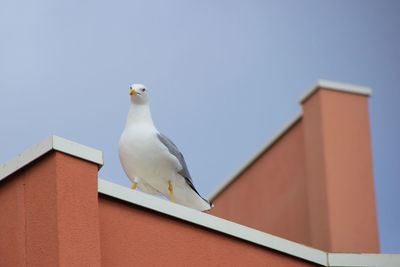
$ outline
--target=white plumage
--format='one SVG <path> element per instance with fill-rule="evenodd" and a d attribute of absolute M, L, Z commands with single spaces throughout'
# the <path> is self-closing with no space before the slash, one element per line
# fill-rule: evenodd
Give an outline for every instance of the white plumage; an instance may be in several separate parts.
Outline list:
<path fill-rule="evenodd" d="M 148 95 L 148 91 L 143 84 L 133 84 L 130 91 L 131 99 L 131 104 L 128 115 L 125 128 L 121 136 L 119 143 L 119 155 L 122 166 L 129 179 L 141 190 L 148 193 L 162 195 L 170 199 L 173 191 L 173 202 L 202 211 L 211 209 L 210 203 L 199 195 L 194 186 L 185 162 L 183 157 L 174 143 L 165 136 L 158 132 L 153 123 L 150 111 Z"/>

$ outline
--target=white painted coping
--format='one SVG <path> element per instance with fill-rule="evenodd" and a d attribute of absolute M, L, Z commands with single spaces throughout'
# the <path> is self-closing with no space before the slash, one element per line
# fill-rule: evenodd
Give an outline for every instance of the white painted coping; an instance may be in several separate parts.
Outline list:
<path fill-rule="evenodd" d="M 143 207 L 169 216 L 223 233 L 271 249 L 312 262 L 326 266 L 327 257 L 327 253 L 322 251 L 278 237 L 229 221 L 189 208 L 147 194 L 100 179 L 98 180 L 98 189 L 99 193 Z"/>
<path fill-rule="evenodd" d="M 340 253 L 328 253 L 328 266 L 333 266 L 364 267 L 400 267 L 400 254 L 370 254 Z"/>
<path fill-rule="evenodd" d="M 130 203 L 197 225 L 252 243 L 289 255 L 311 262 L 324 266 L 336 266 L 341 267 L 348 266 L 363 266 L 368 267 L 372 266 L 389 267 L 400 267 L 400 254 L 363 254 L 341 253 L 329 253 L 272 235 L 226 220 L 189 208 L 152 196 L 148 194 L 112 183 L 102 179 L 98 179 L 98 193 Z"/>
<path fill-rule="evenodd" d="M 372 90 L 370 88 L 361 86 L 343 83 L 336 82 L 325 80 L 318 80 L 315 84 L 308 89 L 299 99 L 299 103 L 303 103 L 306 100 L 315 92 L 320 88 L 324 88 L 324 89 L 340 91 L 350 93 L 359 94 L 369 96 L 372 94 Z"/>
<path fill-rule="evenodd" d="M 103 158 L 103 152 L 68 140 L 54 135 L 50 136 L 9 161 L 0 166 L 0 181 L 28 164 L 43 155 L 52 150 L 56 150 L 85 160 L 93 162 L 97 164 L 101 167 L 104 163 Z"/>
<path fill-rule="evenodd" d="M 235 171 L 233 175 L 230 176 L 210 194 L 208 198 L 211 202 L 225 189 L 234 181 L 253 163 L 271 147 L 275 143 L 289 130 L 300 120 L 302 116 L 302 112 L 299 112 L 288 122 L 271 138 L 255 153 L 250 158 Z"/>

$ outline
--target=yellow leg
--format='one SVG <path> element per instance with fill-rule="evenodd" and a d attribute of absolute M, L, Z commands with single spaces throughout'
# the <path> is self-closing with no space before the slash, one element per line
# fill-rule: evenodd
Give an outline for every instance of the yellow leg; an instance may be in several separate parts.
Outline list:
<path fill-rule="evenodd" d="M 169 187 L 168 188 L 170 192 L 171 200 L 173 202 L 174 202 L 173 187 L 171 182 L 169 180 Z"/>
<path fill-rule="evenodd" d="M 135 181 L 131 188 L 133 190 L 135 190 L 137 186 L 137 184 Z"/>

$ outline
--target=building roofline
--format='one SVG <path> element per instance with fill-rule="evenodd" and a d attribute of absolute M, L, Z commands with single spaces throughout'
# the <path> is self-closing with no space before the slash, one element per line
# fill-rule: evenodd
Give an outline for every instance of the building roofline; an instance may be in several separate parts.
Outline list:
<path fill-rule="evenodd" d="M 203 227 L 270 249 L 311 262 L 324 266 L 335 266 L 339 267 L 350 266 L 361 266 L 370 267 L 374 266 L 389 267 L 400 266 L 400 254 L 370 254 L 336 253 L 330 253 L 301 244 L 254 229 L 199 211 L 152 196 L 148 194 L 112 183 L 103 179 L 99 179 L 98 184 L 98 192 L 103 195 L 117 199 L 169 216 Z"/>
<path fill-rule="evenodd" d="M 208 198 L 211 202 L 221 193 L 233 182 L 246 170 L 261 156 L 271 147 L 287 132 L 302 118 L 302 112 L 299 112 L 294 116 L 271 138 L 256 152 L 246 161 L 230 176 L 221 184 L 210 194 L 209 194 Z"/>
<path fill-rule="evenodd" d="M 68 140 L 54 135 L 51 135 L 42 141 L 0 166 L 0 181 L 7 177 L 13 173 L 27 165 L 36 159 L 52 150 L 58 151 L 92 162 L 98 164 L 100 168 L 104 163 L 103 156 L 103 152 L 93 148 L 74 142 Z"/>
<path fill-rule="evenodd" d="M 349 84 L 336 82 L 325 80 L 318 80 L 315 84 L 308 89 L 299 99 L 299 103 L 301 104 L 305 101 L 312 95 L 320 88 L 331 90 L 340 91 L 350 93 L 359 94 L 369 96 L 373 93 L 371 89 L 367 87 Z"/>
<path fill-rule="evenodd" d="M 98 181 L 98 192 L 103 195 L 123 201 L 166 215 L 200 226 L 270 249 L 295 257 L 324 266 L 336 266 L 340 267 L 345 266 L 374 266 L 389 267 L 400 266 L 400 254 L 363 254 L 341 253 L 329 253 L 272 235 L 226 220 L 152 196 L 147 194 L 100 179 Z M 0 166 L 0 181 L 11 174 L 32 162 L 41 156 L 52 150 L 58 151 L 86 160 L 93 162 L 99 165 L 103 165 L 103 153 L 98 150 L 52 135 L 36 145 L 22 153 L 15 158 Z M 291 125 L 301 118 L 301 113 L 300 116 Z"/>

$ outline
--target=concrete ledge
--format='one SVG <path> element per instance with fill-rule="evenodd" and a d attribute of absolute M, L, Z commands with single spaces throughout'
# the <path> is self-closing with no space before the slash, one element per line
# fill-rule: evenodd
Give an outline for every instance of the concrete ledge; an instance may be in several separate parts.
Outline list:
<path fill-rule="evenodd" d="M 101 167 L 104 164 L 102 151 L 97 150 L 65 139 L 54 135 L 50 136 L 9 161 L 0 166 L 0 181 L 28 164 L 43 155 L 52 150 L 56 150 L 97 164 Z"/>
<path fill-rule="evenodd" d="M 400 254 L 363 254 L 341 253 L 328 253 L 328 266 L 337 266 L 360 267 L 376 267 L 380 266 L 385 267 L 396 267 L 400 266 Z"/>
<path fill-rule="evenodd" d="M 308 89 L 299 99 L 299 103 L 303 103 L 305 101 L 320 88 L 322 88 L 330 90 L 340 91 L 350 93 L 359 94 L 369 96 L 372 94 L 372 90 L 370 88 L 366 87 L 349 84 L 330 81 L 324 80 L 318 80 L 315 84 Z"/>

